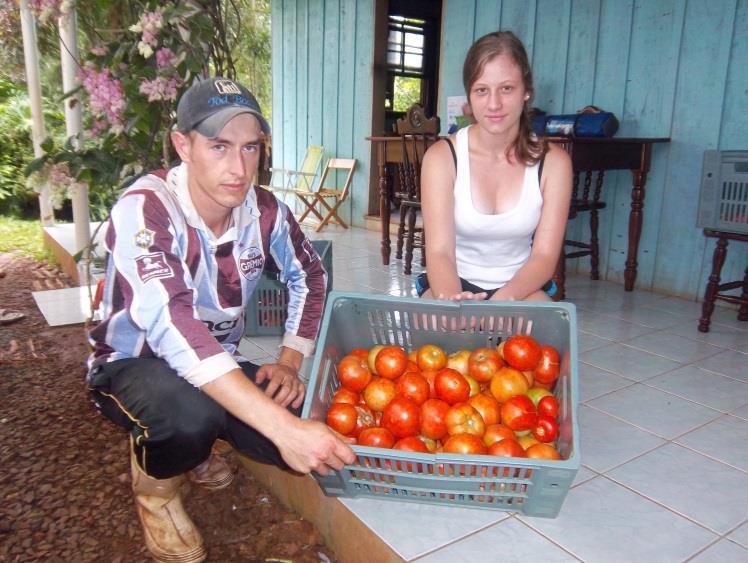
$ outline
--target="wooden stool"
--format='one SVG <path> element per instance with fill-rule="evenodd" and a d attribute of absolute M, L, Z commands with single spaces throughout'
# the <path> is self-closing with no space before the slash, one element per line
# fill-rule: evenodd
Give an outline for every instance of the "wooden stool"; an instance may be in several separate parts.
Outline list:
<path fill-rule="evenodd" d="M 727 253 L 728 240 L 734 240 L 748 242 L 748 234 L 743 234 L 707 229 L 703 230 L 705 236 L 718 238 L 717 243 L 713 256 L 713 265 L 711 274 L 706 288 L 702 310 L 702 315 L 699 321 L 698 328 L 699 332 L 708 332 L 711 316 L 714 310 L 716 298 L 722 300 L 740 305 L 738 316 L 738 321 L 748 321 L 748 267 L 746 268 L 743 280 L 720 283 L 720 275 Z M 741 297 L 727 294 L 724 292 L 742 287 Z"/>

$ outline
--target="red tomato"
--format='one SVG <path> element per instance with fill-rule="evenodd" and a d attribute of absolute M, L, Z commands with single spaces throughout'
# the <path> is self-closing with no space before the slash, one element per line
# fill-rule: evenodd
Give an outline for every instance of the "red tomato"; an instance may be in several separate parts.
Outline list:
<path fill-rule="evenodd" d="M 408 363 L 408 359 L 407 354 L 404 349 L 399 346 L 389 345 L 391 346 L 384 346 L 378 353 L 375 358 L 375 373 L 379 376 L 394 380 L 401 376 L 406 370 Z"/>
<path fill-rule="evenodd" d="M 509 438 L 500 440 L 492 444 L 488 449 L 488 454 L 503 457 L 527 457 L 525 450 L 516 439 Z"/>
<path fill-rule="evenodd" d="M 539 401 L 544 397 L 548 396 L 552 396 L 552 393 L 548 390 L 543 388 L 537 387 L 531 387 L 526 393 L 537 407 Z"/>
<path fill-rule="evenodd" d="M 396 384 L 391 380 L 380 377 L 374 377 L 370 383 L 366 387 L 363 391 L 362 395 L 363 401 L 374 411 L 381 412 L 395 396 L 396 392 Z"/>
<path fill-rule="evenodd" d="M 552 384 L 558 378 L 560 369 L 560 359 L 558 351 L 551 346 L 545 346 L 540 347 L 540 357 L 539 362 L 534 371 L 536 382 L 546 384 Z"/>
<path fill-rule="evenodd" d="M 559 425 L 555 418 L 547 415 L 540 414 L 536 417 L 536 421 L 532 429 L 532 434 L 539 442 L 546 443 L 553 442 L 558 437 L 559 431 Z"/>
<path fill-rule="evenodd" d="M 540 398 L 537 404 L 537 410 L 538 414 L 546 415 L 553 418 L 557 418 L 559 411 L 559 404 L 557 399 L 552 395 L 548 395 Z"/>
<path fill-rule="evenodd" d="M 369 349 L 367 358 L 367 362 L 369 369 L 373 375 L 377 375 L 375 365 L 375 361 L 376 357 L 381 349 L 384 348 L 384 344 L 378 344 Z"/>
<path fill-rule="evenodd" d="M 562 459 L 557 449 L 549 444 L 541 443 L 530 446 L 526 451 L 527 457 L 529 458 L 553 460 L 558 460 Z"/>
<path fill-rule="evenodd" d="M 501 407 L 501 419 L 503 424 L 516 432 L 528 430 L 532 428 L 536 418 L 536 410 L 531 400 L 525 395 L 517 395 L 507 400 Z"/>
<path fill-rule="evenodd" d="M 425 453 L 429 453 L 428 449 L 424 442 L 417 436 L 409 436 L 399 440 L 394 444 L 393 449 L 404 451 L 408 451 Z"/>
<path fill-rule="evenodd" d="M 541 346 L 534 338 L 528 335 L 514 335 L 507 339 L 503 349 L 504 359 L 511 366 L 520 371 L 529 370 L 534 370 L 540 361 L 541 351 Z"/>
<path fill-rule="evenodd" d="M 346 403 L 334 403 L 328 411 L 326 419 L 328 426 L 341 434 L 348 436 L 353 436 L 357 424 L 358 412 L 353 405 Z"/>
<path fill-rule="evenodd" d="M 375 427 L 377 425 L 375 416 L 371 409 L 365 405 L 359 404 L 354 406 L 357 412 L 357 416 L 356 425 L 352 435 L 357 438 L 364 429 Z"/>
<path fill-rule="evenodd" d="M 476 409 L 480 414 L 487 426 L 501 422 L 500 421 L 500 404 L 493 396 L 486 393 L 479 393 L 468 398 L 468 403 Z"/>
<path fill-rule="evenodd" d="M 466 433 L 451 435 L 444 444 L 443 449 L 444 453 L 467 454 L 487 454 L 487 449 L 481 438 L 475 435 Z"/>
<path fill-rule="evenodd" d="M 485 429 L 485 423 L 478 411 L 466 402 L 462 402 L 450 407 L 446 415 L 445 421 L 447 426 L 448 433 L 452 435 L 464 433 L 472 434 L 478 436 L 483 436 Z"/>
<path fill-rule="evenodd" d="M 348 355 L 352 355 L 353 356 L 358 357 L 366 361 L 368 358 L 369 350 L 365 348 L 354 348 L 354 349 L 350 351 Z"/>
<path fill-rule="evenodd" d="M 487 426 L 483 438 L 484 443 L 489 447 L 494 443 L 500 440 L 509 439 L 517 439 L 514 431 L 501 424 L 492 424 Z"/>
<path fill-rule="evenodd" d="M 404 451 L 424 453 L 430 453 L 424 442 L 417 436 L 409 436 L 399 440 L 394 444 L 393 449 Z M 406 470 L 404 471 L 413 472 L 413 465 L 410 461 L 403 464 L 399 461 L 395 461 L 395 468 L 399 471 Z M 417 472 L 422 472 L 423 464 L 416 464 Z"/>
<path fill-rule="evenodd" d="M 447 363 L 447 355 L 443 349 L 433 344 L 428 344 L 419 348 L 417 352 L 417 364 L 421 370 L 433 370 L 437 371 L 445 367 Z"/>
<path fill-rule="evenodd" d="M 359 394 L 344 387 L 340 387 L 333 396 L 332 403 L 347 403 L 355 405 L 362 399 Z"/>
<path fill-rule="evenodd" d="M 392 448 L 395 443 L 395 438 L 390 431 L 385 428 L 379 427 L 371 427 L 363 430 L 358 437 L 358 444 L 364 446 L 387 448 Z"/>
<path fill-rule="evenodd" d="M 506 366 L 499 369 L 490 382 L 490 392 L 499 403 L 503 403 L 514 396 L 526 394 L 529 388 L 527 380 L 521 372 L 511 367 Z"/>
<path fill-rule="evenodd" d="M 423 404 L 430 397 L 430 389 L 429 384 L 425 378 L 418 373 L 412 372 L 406 372 L 396 381 L 396 395 L 405 397 L 411 399 L 419 405 Z"/>
<path fill-rule="evenodd" d="M 437 399 L 429 399 L 421 405 L 421 425 L 420 434 L 431 439 L 438 440 L 442 438 L 447 434 L 446 415 L 450 408 L 449 404 L 444 401 Z"/>
<path fill-rule="evenodd" d="M 429 398 L 433 399 L 437 398 L 435 389 L 434 384 L 437 371 L 433 370 L 422 370 L 421 375 L 425 378 L 429 385 Z"/>
<path fill-rule="evenodd" d="M 420 418 L 420 407 L 412 400 L 402 397 L 396 397 L 384 408 L 381 425 L 391 431 L 396 438 L 402 438 L 410 436 L 415 436 L 419 432 L 421 423 Z"/>
<path fill-rule="evenodd" d="M 467 401 L 470 395 L 470 386 L 466 379 L 456 370 L 449 368 L 444 368 L 437 372 L 434 382 L 434 386 L 437 398 L 445 401 L 451 405 L 461 402 Z"/>
<path fill-rule="evenodd" d="M 479 382 L 488 382 L 503 364 L 498 352 L 494 349 L 484 347 L 480 347 L 472 351 L 468 359 L 468 374 Z"/>
<path fill-rule="evenodd" d="M 364 389 L 370 381 L 372 376 L 367 365 L 367 362 L 355 356 L 348 355 L 341 359 L 338 365 L 337 375 L 341 385 L 346 388 L 358 393 Z"/>

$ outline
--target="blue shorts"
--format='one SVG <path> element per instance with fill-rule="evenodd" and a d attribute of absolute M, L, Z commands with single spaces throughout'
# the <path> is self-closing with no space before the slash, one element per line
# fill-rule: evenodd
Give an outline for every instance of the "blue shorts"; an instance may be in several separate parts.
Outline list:
<path fill-rule="evenodd" d="M 490 299 L 492 296 L 499 288 L 496 288 L 489 290 L 482 288 L 462 278 L 459 278 L 462 291 L 468 291 L 474 293 L 486 292 L 487 296 L 486 299 Z M 426 272 L 423 272 L 416 277 L 415 286 L 418 296 L 420 297 L 430 288 Z M 551 298 L 556 294 L 558 288 L 554 280 L 549 280 L 541 289 Z"/>

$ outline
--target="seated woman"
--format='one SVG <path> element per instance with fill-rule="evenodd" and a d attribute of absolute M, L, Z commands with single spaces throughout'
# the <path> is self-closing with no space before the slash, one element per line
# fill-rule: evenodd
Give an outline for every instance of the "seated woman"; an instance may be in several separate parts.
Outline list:
<path fill-rule="evenodd" d="M 428 273 L 417 276 L 416 285 L 419 296 L 442 299 L 549 300 L 554 288 L 551 281 L 562 247 L 570 203 L 572 170 L 569 156 L 563 149 L 546 145 L 533 135 L 529 115 L 533 93 L 533 81 L 526 52 L 520 40 L 510 31 L 491 33 L 477 40 L 468 51 L 463 68 L 463 81 L 474 123 L 430 147 L 424 157 L 421 175 L 422 203 Z"/>

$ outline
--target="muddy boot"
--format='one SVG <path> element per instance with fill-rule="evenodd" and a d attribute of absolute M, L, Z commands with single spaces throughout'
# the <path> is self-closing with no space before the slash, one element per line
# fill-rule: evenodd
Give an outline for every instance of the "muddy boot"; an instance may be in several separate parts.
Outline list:
<path fill-rule="evenodd" d="M 218 490 L 226 488 L 233 482 L 234 474 L 226 458 L 233 450 L 229 444 L 221 440 L 217 440 L 212 449 L 210 457 L 204 462 L 193 470 L 188 473 L 190 481 L 204 488 L 211 490 Z"/>
<path fill-rule="evenodd" d="M 132 488 L 134 493 L 137 512 L 141 522 L 147 547 L 156 561 L 163 562 L 195 563 L 204 561 L 206 554 L 201 535 L 187 514 L 182 504 L 179 492 L 180 487 L 185 480 L 184 475 L 166 479 L 156 479 L 148 476 L 138 466 L 134 455 L 131 454 Z"/>

